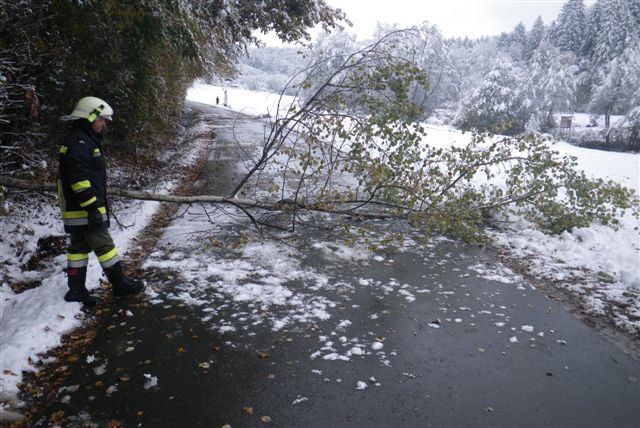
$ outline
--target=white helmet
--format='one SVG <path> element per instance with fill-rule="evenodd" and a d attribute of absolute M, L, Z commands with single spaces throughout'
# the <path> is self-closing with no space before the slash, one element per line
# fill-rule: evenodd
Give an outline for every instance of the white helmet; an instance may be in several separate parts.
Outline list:
<path fill-rule="evenodd" d="M 88 96 L 79 100 L 70 116 L 72 119 L 83 118 L 87 119 L 91 123 L 95 121 L 99 115 L 100 116 L 108 120 L 112 120 L 113 110 L 105 101 L 96 97 Z"/>

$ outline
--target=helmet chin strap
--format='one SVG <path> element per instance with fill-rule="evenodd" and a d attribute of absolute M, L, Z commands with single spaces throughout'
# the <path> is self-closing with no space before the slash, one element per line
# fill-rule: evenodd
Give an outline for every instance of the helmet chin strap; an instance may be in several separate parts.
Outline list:
<path fill-rule="evenodd" d="M 87 118 L 87 120 L 91 123 L 93 123 L 97 118 L 105 107 L 104 104 L 101 104 L 92 111 Z"/>

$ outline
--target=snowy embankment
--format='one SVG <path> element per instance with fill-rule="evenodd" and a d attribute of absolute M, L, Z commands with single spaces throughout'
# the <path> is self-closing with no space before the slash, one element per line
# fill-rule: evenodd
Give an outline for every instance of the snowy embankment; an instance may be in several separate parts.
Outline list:
<path fill-rule="evenodd" d="M 43 250 L 38 245 L 39 238 L 62 237 L 64 233 L 55 195 L 50 194 L 26 203 L 15 204 L 9 200 L 2 209 L 9 214 L 0 216 L 0 343 L 0 420 L 5 409 L 3 402 L 15 399 L 22 376 L 22 372 L 35 370 L 33 363 L 39 361 L 45 352 L 61 344 L 61 339 L 64 334 L 82 325 L 85 315 L 79 303 L 64 301 L 63 297 L 67 289 L 67 281 L 63 268 L 67 266 L 65 253 L 43 259 L 43 263 L 36 260 L 37 254 Z M 135 247 L 135 238 L 148 224 L 160 203 L 152 201 L 125 201 L 118 203 L 112 202 L 112 209 L 116 214 L 119 222 L 127 227 L 118 227 L 113 218 L 110 231 L 119 253 L 125 255 L 123 263 L 127 264 L 126 253 Z M 194 143 L 172 159 L 176 166 L 187 167 L 195 162 L 196 158 L 209 142 L 197 138 Z M 99 288 L 102 271 L 93 254 L 90 259 L 87 275 L 87 288 L 94 291 Z M 159 182 L 147 190 L 159 193 L 170 193 L 176 187 L 177 181 Z M 114 182 L 117 172 L 110 170 L 110 177 Z M 193 133 L 201 133 L 201 129 L 192 129 Z M 39 208 L 35 211 L 31 208 L 33 204 Z M 172 180 L 176 180 L 177 174 L 172 174 Z"/>
<path fill-rule="evenodd" d="M 552 282 L 571 291 L 579 296 L 586 311 L 595 315 L 601 315 L 606 307 L 617 326 L 634 334 L 640 333 L 640 239 L 639 222 L 627 213 L 619 230 L 596 224 L 586 228 L 580 228 L 556 236 L 543 234 L 520 218 L 514 218 L 509 230 L 491 232 L 494 244 L 505 249 L 510 256 L 523 261 L 530 275 Z M 582 148 L 558 141 L 553 148 L 563 154 L 576 156 L 579 166 L 591 177 L 615 181 L 640 193 L 640 154 L 609 152 Z M 256 115 L 273 114 L 279 95 L 226 87 L 230 108 L 238 111 L 249 112 L 253 111 Z M 463 145 L 470 141 L 471 135 L 450 127 L 425 124 L 427 131 L 425 143 L 436 146 Z M 197 84 L 189 92 L 188 99 L 214 105 L 216 96 L 222 98 L 225 88 L 201 84 Z M 624 311 L 606 306 L 607 302 L 617 302 Z M 291 102 L 291 97 L 287 97 L 286 102 Z"/>

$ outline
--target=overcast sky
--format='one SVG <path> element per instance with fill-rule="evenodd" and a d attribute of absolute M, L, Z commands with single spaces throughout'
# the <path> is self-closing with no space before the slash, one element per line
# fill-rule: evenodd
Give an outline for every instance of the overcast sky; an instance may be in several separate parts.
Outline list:
<path fill-rule="evenodd" d="M 399 23 L 403 28 L 419 24 L 426 20 L 438 27 L 445 37 L 465 37 L 475 38 L 485 35 L 497 35 L 504 31 L 510 31 L 521 21 L 529 30 L 537 17 L 541 16 L 545 24 L 549 25 L 557 16 L 562 6 L 568 0 L 326 0 L 329 5 L 342 9 L 353 24 L 347 32 L 357 35 L 359 40 L 370 38 L 376 27 L 378 21 L 390 24 Z M 583 0 L 586 6 L 593 4 L 596 0 Z M 272 45 L 272 40 L 268 38 L 267 43 Z"/>
<path fill-rule="evenodd" d="M 510 31 L 519 22 L 523 22 L 529 30 L 537 16 L 541 16 L 546 25 L 550 24 L 557 16 L 562 6 L 568 0 L 326 0 L 331 6 L 341 8 L 352 22 L 354 27 L 349 32 L 355 32 L 359 39 L 371 36 L 378 21 L 391 24 L 398 23 L 404 26 L 416 25 L 426 20 L 437 25 L 445 37 L 469 36 L 475 38 L 485 35 L 495 35 L 505 31 Z M 596 1 L 585 0 L 585 5 L 590 5 Z"/>

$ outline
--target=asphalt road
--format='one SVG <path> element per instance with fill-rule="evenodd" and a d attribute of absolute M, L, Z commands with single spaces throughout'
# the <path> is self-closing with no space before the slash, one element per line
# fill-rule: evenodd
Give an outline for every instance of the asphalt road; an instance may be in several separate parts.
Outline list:
<path fill-rule="evenodd" d="M 290 323 L 278 330 L 269 322 L 256 323 L 237 314 L 252 314 L 250 301 L 225 302 L 224 295 L 212 295 L 208 304 L 191 305 L 183 294 L 201 281 L 186 287 L 183 269 L 146 269 L 145 277 L 159 295 L 141 301 L 120 301 L 110 304 L 110 314 L 87 352 L 74 367 L 63 389 L 37 421 L 43 427 L 55 412 L 64 411 L 67 426 L 105 426 L 116 420 L 124 427 L 265 427 L 636 427 L 640 419 L 640 363 L 517 276 L 479 248 L 452 240 L 440 239 L 408 246 L 404 252 L 381 252 L 376 260 L 335 257 L 314 243 L 330 239 L 318 229 L 301 230 L 302 238 L 297 242 L 299 269 L 311 269 L 339 286 L 314 289 L 312 293 L 335 304 L 326 307 L 330 317 Z M 220 194 L 239 176 L 230 127 L 232 116 L 220 109 L 201 107 L 218 125 L 216 147 L 198 185 L 199 191 Z M 228 227 L 217 235 L 223 246 L 207 247 L 202 242 L 178 247 L 187 261 L 190 254 L 210 254 L 211 264 L 239 258 L 237 253 L 224 251 L 241 227 Z M 159 244 L 152 257 L 156 260 L 175 258 L 177 249 L 168 237 Z M 311 293 L 309 284 L 292 277 L 286 284 L 293 293 Z M 259 129 L 248 120 L 244 136 L 248 145 Z M 212 327 L 232 318 L 237 328 L 224 332 Z M 287 316 L 287 304 L 269 306 L 269 311 Z M 184 228 L 199 222 L 177 219 L 175 227 Z M 208 313 L 209 306 L 226 309 Z M 363 352 L 346 352 L 355 346 Z"/>

